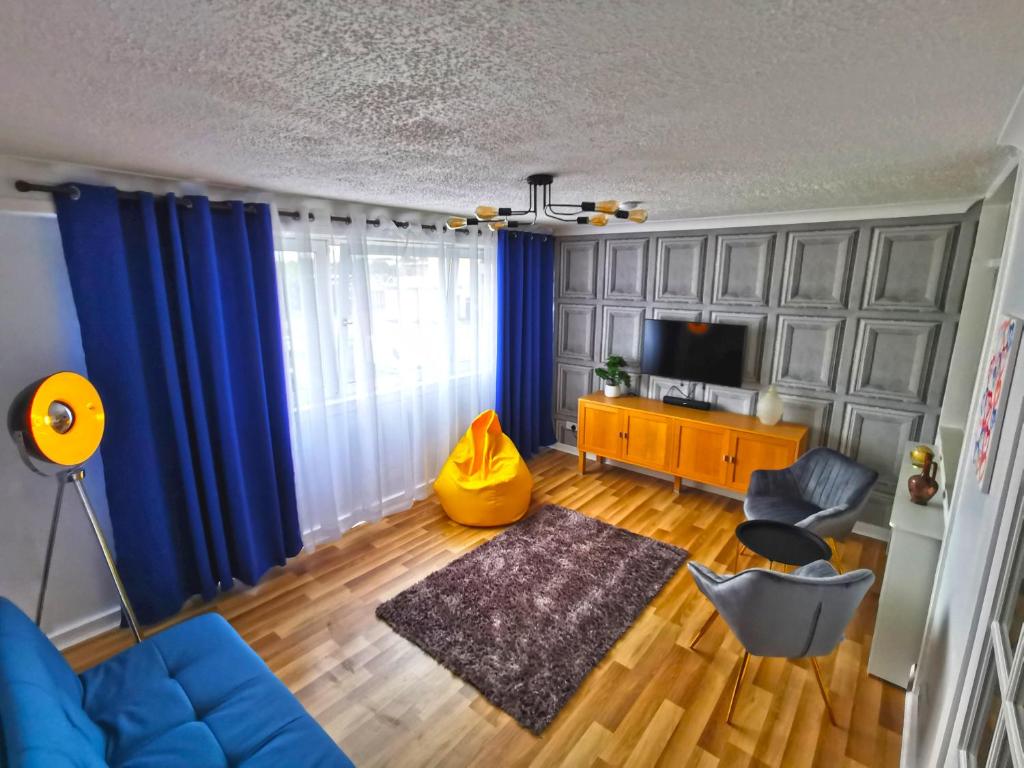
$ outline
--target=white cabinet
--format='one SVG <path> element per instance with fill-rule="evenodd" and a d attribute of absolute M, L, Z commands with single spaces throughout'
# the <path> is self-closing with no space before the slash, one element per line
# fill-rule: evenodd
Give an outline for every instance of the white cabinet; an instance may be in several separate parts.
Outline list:
<path fill-rule="evenodd" d="M 943 504 L 945 485 L 941 457 L 935 452 L 939 466 L 939 490 L 926 506 L 911 503 L 907 487 L 907 479 L 920 471 L 909 462 L 910 449 L 921 443 L 909 442 L 905 446 L 899 479 L 895 492 L 890 521 L 891 535 L 868 667 L 868 673 L 904 688 L 908 685 L 911 669 L 918 660 L 945 527 Z"/>

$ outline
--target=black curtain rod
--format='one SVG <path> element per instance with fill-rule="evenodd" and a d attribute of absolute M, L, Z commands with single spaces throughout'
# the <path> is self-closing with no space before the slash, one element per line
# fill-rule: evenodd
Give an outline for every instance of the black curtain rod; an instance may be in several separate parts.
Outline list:
<path fill-rule="evenodd" d="M 42 192 L 54 195 L 65 195 L 74 200 L 78 200 L 81 195 L 80 189 L 75 184 L 46 185 L 29 182 L 18 179 L 15 183 L 15 189 L 20 192 Z M 209 201 L 210 208 L 216 210 L 230 210 L 233 205 L 228 201 Z M 133 200 L 138 199 L 138 192 L 117 190 L 118 199 L 127 200 Z M 193 205 L 189 198 L 179 198 L 177 201 L 178 205 L 189 208 Z M 252 212 L 256 207 L 252 204 L 243 204 L 244 211 Z"/>
<path fill-rule="evenodd" d="M 73 184 L 48 185 L 29 182 L 22 180 L 16 180 L 15 189 L 20 192 L 42 192 L 54 195 L 66 195 L 73 200 L 79 199 L 81 195 L 79 188 Z M 209 201 L 210 208 L 214 210 L 230 210 L 233 205 L 228 201 Z M 133 200 L 138 198 L 138 193 L 118 190 L 118 199 Z M 301 216 L 301 212 L 279 210 L 279 216 L 298 220 Z M 351 216 L 331 216 L 330 221 L 338 223 L 351 224 Z M 405 229 L 411 225 L 409 221 L 392 220 L 397 227 Z M 419 224 L 422 229 L 430 231 L 437 231 L 437 225 L 431 224 Z M 378 219 L 367 219 L 367 226 L 379 227 L 382 221 Z M 177 204 L 190 208 L 192 204 L 188 198 L 180 198 Z M 242 208 L 247 212 L 252 212 L 256 210 L 255 204 L 245 203 Z M 444 230 L 468 235 L 468 230 L 451 230 L 445 225 Z M 314 220 L 314 215 L 311 211 L 308 215 L 310 220 Z"/>
<path fill-rule="evenodd" d="M 301 219 L 301 213 L 297 211 L 278 210 L 279 216 L 296 220 Z M 336 223 L 351 224 L 351 216 L 338 216 L 330 215 L 330 221 Z M 412 223 L 407 221 L 392 220 L 392 223 L 398 227 L 404 229 L 409 228 Z M 366 219 L 367 226 L 379 227 L 382 221 L 379 219 Z M 418 224 L 424 230 L 433 231 L 437 231 L 437 225 L 431 224 Z M 445 224 L 444 229 L 459 234 L 468 234 L 468 230 L 451 230 Z M 310 221 L 316 220 L 313 212 L 308 212 L 308 217 Z"/>

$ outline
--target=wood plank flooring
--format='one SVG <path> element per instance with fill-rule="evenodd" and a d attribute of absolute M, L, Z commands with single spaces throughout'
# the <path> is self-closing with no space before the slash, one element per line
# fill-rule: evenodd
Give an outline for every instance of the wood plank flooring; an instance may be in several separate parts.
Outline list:
<path fill-rule="evenodd" d="M 830 725 L 808 662 L 751 658 L 733 727 L 725 724 L 725 715 L 742 650 L 723 622 L 716 620 L 694 652 L 686 645 L 712 610 L 683 567 L 589 676 L 546 732 L 537 738 L 374 616 L 376 605 L 500 532 L 465 528 L 450 522 L 432 496 L 405 512 L 350 531 L 339 540 L 278 569 L 255 588 L 237 592 L 174 619 L 213 609 L 225 616 L 359 766 L 627 766 L 706 767 L 715 766 L 897 766 L 899 757 L 904 691 L 868 676 L 866 669 L 885 554 L 881 542 L 853 536 L 842 549 L 846 567 L 870 567 L 879 577 L 847 632 L 847 640 L 821 664 L 841 726 Z M 639 533 L 687 548 L 694 559 L 721 571 L 731 570 L 734 547 L 733 530 L 742 518 L 740 502 L 691 489 L 675 496 L 669 482 L 590 462 L 586 476 L 577 475 L 575 457 L 550 450 L 532 460 L 535 504 L 558 503 Z M 126 630 L 114 630 L 65 653 L 77 670 L 93 665 L 129 644 Z"/>

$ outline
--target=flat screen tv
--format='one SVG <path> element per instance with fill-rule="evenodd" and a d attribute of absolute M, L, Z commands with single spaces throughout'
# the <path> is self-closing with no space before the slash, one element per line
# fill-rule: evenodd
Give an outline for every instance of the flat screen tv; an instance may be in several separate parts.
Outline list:
<path fill-rule="evenodd" d="M 643 373 L 674 379 L 736 387 L 741 386 L 746 327 L 741 325 L 648 319 L 644 323 L 643 349 L 641 369 Z"/>

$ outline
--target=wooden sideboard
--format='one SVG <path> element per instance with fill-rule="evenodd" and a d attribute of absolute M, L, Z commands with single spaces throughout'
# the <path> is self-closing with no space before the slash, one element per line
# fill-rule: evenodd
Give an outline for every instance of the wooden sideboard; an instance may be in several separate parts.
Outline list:
<path fill-rule="evenodd" d="M 666 404 L 660 401 L 633 396 L 609 398 L 598 392 L 579 398 L 578 425 L 579 471 L 585 472 L 587 452 L 595 454 L 601 463 L 608 458 L 673 475 L 676 492 L 680 489 L 682 479 L 745 493 L 751 473 L 757 469 L 777 469 L 791 465 L 805 450 L 809 431 L 806 426 L 781 422 L 772 426 L 763 425 L 754 417 L 718 411 L 707 411 Z"/>

